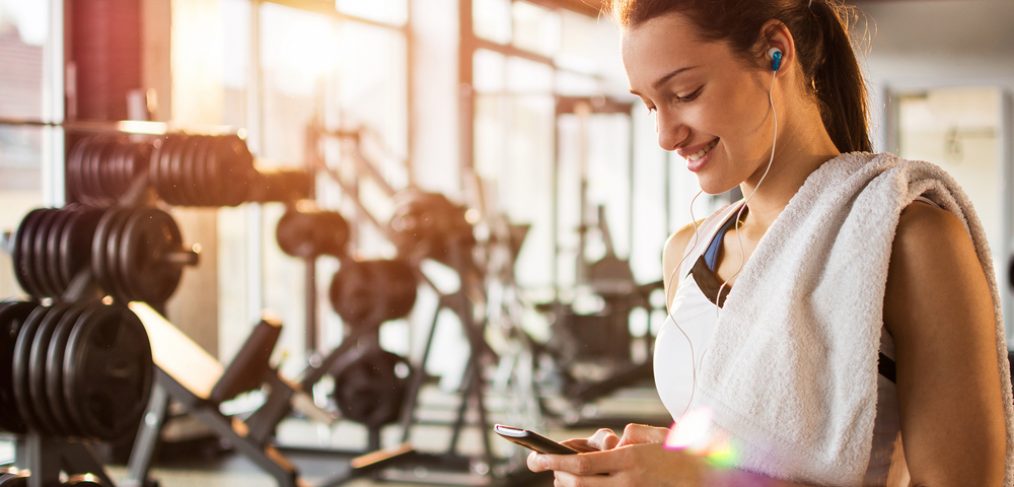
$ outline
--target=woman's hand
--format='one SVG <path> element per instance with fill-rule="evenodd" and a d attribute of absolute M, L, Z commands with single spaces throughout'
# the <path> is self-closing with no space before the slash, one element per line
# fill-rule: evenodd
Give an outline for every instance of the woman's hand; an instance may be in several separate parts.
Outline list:
<path fill-rule="evenodd" d="M 640 486 L 690 486 L 705 485 L 703 478 L 707 470 L 699 458 L 680 451 L 665 450 L 660 443 L 641 443 L 621 446 L 602 451 L 594 451 L 573 455 L 559 455 L 533 454 L 529 456 L 528 465 L 531 470 L 537 472 L 552 470 L 555 476 L 555 487 Z"/>
<path fill-rule="evenodd" d="M 625 427 L 622 437 L 618 436 L 612 429 L 604 428 L 600 429 L 588 438 L 578 438 L 565 440 L 560 443 L 581 452 L 604 451 L 627 445 L 650 443 L 663 443 L 670 429 L 632 423 Z"/>

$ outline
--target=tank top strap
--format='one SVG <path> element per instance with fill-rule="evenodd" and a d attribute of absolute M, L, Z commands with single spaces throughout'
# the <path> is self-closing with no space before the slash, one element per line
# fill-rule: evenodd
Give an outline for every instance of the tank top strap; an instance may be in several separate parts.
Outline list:
<path fill-rule="evenodd" d="M 706 252 L 709 245 L 716 235 L 721 229 L 722 225 L 737 212 L 743 203 L 742 199 L 734 203 L 730 204 L 715 212 L 698 225 L 696 239 L 692 237 L 683 258 L 680 268 L 680 273 L 681 279 L 687 276 L 691 271 L 697 260 Z"/>

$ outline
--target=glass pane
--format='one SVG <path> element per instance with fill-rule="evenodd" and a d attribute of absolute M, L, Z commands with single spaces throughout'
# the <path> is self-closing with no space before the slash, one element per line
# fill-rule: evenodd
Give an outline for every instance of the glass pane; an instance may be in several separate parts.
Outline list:
<path fill-rule="evenodd" d="M 504 55 L 488 50 L 480 49 L 475 52 L 473 60 L 473 86 L 476 91 L 483 92 L 503 92 L 505 89 L 506 71 L 506 59 Z"/>
<path fill-rule="evenodd" d="M 603 16 L 595 19 L 571 12 L 561 12 L 560 17 L 560 45 L 554 56 L 555 63 L 561 68 L 582 73 L 594 74 L 604 77 L 611 93 L 626 93 L 628 84 L 621 59 L 618 27 L 609 19 Z"/>
<path fill-rule="evenodd" d="M 567 96 L 593 96 L 600 95 L 604 93 L 603 89 L 600 85 L 599 81 L 592 77 L 565 71 L 556 71 L 556 93 Z"/>
<path fill-rule="evenodd" d="M 513 3 L 512 7 L 513 29 L 513 40 L 516 47 L 551 57 L 559 49 L 561 29 L 559 16 L 556 12 L 525 2 L 518 1 Z"/>
<path fill-rule="evenodd" d="M 371 132 L 364 142 L 364 149 L 381 165 L 380 169 L 396 188 L 407 184 L 407 175 L 404 166 L 407 155 L 407 66 L 406 39 L 402 33 L 354 22 L 341 22 L 339 26 L 336 54 L 339 60 L 333 96 L 337 103 L 334 122 L 344 126 L 355 127 L 363 125 Z M 361 46 L 371 46 L 367 50 Z"/>
<path fill-rule="evenodd" d="M 472 8 L 473 12 L 473 30 L 477 37 L 502 44 L 508 44 L 511 40 L 511 0 L 473 0 Z"/>
<path fill-rule="evenodd" d="M 1000 151 L 1000 121 L 1001 94 L 995 88 L 949 88 L 931 90 L 924 93 L 898 96 L 898 154 L 908 159 L 929 161 L 941 166 L 957 180 L 971 199 L 974 207 L 985 228 L 992 249 L 1001 249 L 1002 217 L 1002 181 Z M 996 259 L 1002 259 L 1003 252 L 993 254 Z"/>
<path fill-rule="evenodd" d="M 323 105 L 326 82 L 339 62 L 334 49 L 338 46 L 335 24 L 330 18 L 321 15 L 273 4 L 263 4 L 261 16 L 263 88 L 264 92 L 263 121 L 264 127 L 262 155 L 279 162 L 286 161 L 290 166 L 304 160 L 305 138 L 303 132 L 297 128 L 313 120 Z"/>
<path fill-rule="evenodd" d="M 629 167 L 629 118 L 622 115 L 593 115 L 589 122 L 587 138 L 588 174 L 588 210 L 593 222 L 596 218 L 596 207 L 600 205 L 605 207 L 605 217 L 616 254 L 622 258 L 629 255 L 630 220 L 629 185 L 630 180 Z M 606 248 L 601 248 L 595 253 L 589 252 L 587 258 L 590 263 L 603 256 Z M 603 236 L 595 232 L 593 241 L 596 246 L 604 245 Z"/>
<path fill-rule="evenodd" d="M 27 2 L 16 0 L 0 0 L 0 65 L 4 66 L 0 78 L 0 117 L 41 119 L 43 114 L 44 50 L 49 33 L 47 24 L 49 13 L 47 2 Z"/>
<path fill-rule="evenodd" d="M 47 71 L 46 64 L 51 46 L 50 33 L 48 26 L 50 11 L 48 2 L 27 2 L 19 0 L 0 0 L 0 75 L 0 117 L 39 120 L 51 115 L 45 112 L 47 97 L 59 95 L 46 92 Z M 52 158 L 53 151 L 46 150 L 56 137 L 63 137 L 57 130 L 28 127 L 0 126 L 0 205 L 4 210 L 0 215 L 0 232 L 12 236 L 24 215 L 33 208 L 44 206 L 42 171 L 43 165 L 54 167 L 62 162 Z M 14 277 L 10 253 L 0 251 L 0 297 L 24 296 Z"/>
<path fill-rule="evenodd" d="M 340 12 L 362 18 L 395 25 L 403 25 L 407 22 L 408 12 L 408 7 L 407 0 L 336 0 L 336 9 Z"/>
<path fill-rule="evenodd" d="M 554 74 L 551 67 L 543 64 L 516 57 L 510 57 L 507 62 L 508 90 L 517 93 L 551 93 L 553 89 L 553 78 Z"/>
<path fill-rule="evenodd" d="M 327 108 L 328 82 L 333 78 L 338 61 L 337 23 L 327 16 L 268 3 L 261 6 L 261 54 L 263 90 L 261 156 L 277 165 L 300 166 L 307 160 L 305 127 Z M 304 360 L 305 286 L 305 266 L 303 262 L 282 253 L 275 240 L 275 228 L 284 208 L 276 205 L 264 205 L 262 209 L 261 234 L 263 245 L 261 282 L 271 283 L 263 288 L 264 307 L 277 314 L 287 326 L 277 347 L 290 355 L 284 373 L 297 373 Z"/>
<path fill-rule="evenodd" d="M 553 132 L 554 101 L 552 97 L 525 96 L 513 98 L 510 103 L 510 122 L 507 149 L 500 172 L 499 194 L 502 207 L 506 208 L 509 218 L 515 222 L 529 222 L 532 226 L 517 262 L 517 280 L 524 288 L 545 289 L 552 285 L 551 272 L 553 260 L 552 241 L 552 173 L 554 157 Z"/>

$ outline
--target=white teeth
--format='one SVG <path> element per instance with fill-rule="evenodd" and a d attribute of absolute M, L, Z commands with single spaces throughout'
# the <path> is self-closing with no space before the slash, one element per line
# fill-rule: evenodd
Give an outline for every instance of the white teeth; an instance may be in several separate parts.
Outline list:
<path fill-rule="evenodd" d="M 687 156 L 687 160 L 692 162 L 700 159 L 704 156 L 717 145 L 719 139 L 716 138 L 704 148 L 697 152 Z"/>

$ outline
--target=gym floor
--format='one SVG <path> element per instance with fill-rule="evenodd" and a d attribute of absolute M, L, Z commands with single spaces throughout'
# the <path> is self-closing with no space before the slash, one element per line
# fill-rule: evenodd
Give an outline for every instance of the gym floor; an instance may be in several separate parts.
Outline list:
<path fill-rule="evenodd" d="M 312 485 L 320 484 L 325 478 L 346 472 L 348 457 L 329 453 L 308 453 L 307 450 L 330 449 L 347 451 L 361 448 L 366 442 L 366 430 L 360 426 L 347 422 L 339 422 L 332 428 L 298 419 L 284 421 L 279 429 L 279 443 L 299 448 L 285 449 L 284 454 L 295 463 L 304 479 Z M 153 469 L 153 475 L 163 487 L 209 486 L 214 487 L 273 487 L 277 484 L 254 464 L 239 454 L 226 452 L 219 454 L 192 454 L 180 459 L 160 459 Z M 614 426 L 615 418 L 648 418 L 648 422 L 664 424 L 668 416 L 651 387 L 633 387 L 621 391 L 587 409 L 584 424 Z M 356 487 L 379 485 L 395 487 L 408 486 L 489 485 L 486 477 L 460 472 L 449 472 L 420 467 L 387 471 L 383 481 L 366 478 L 353 480 L 341 485 Z M 457 397 L 433 386 L 424 390 L 420 417 L 432 421 L 452 419 Z M 438 453 L 446 449 L 451 435 L 450 427 L 435 425 L 416 426 L 411 439 L 418 452 Z M 460 451 L 477 455 L 482 450 L 478 427 L 466 427 L 462 434 Z M 552 476 L 530 475 L 522 468 L 520 478 L 512 482 L 502 482 L 498 485 L 552 486 Z M 558 439 L 586 436 L 592 433 L 596 427 L 584 428 L 550 428 L 543 432 L 548 436 Z M 517 450 L 507 442 L 491 437 L 493 447 L 499 457 L 507 459 L 516 454 L 521 462 L 527 453 Z M 494 394 L 489 394 L 490 422 L 509 422 Z M 396 425 L 383 430 L 384 446 L 397 445 L 402 434 Z M 13 456 L 13 445 L 0 437 L 0 463 Z M 118 480 L 127 474 L 124 466 L 109 466 L 109 473 Z M 602 423 L 597 424 L 596 417 L 602 417 Z"/>

